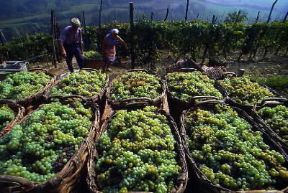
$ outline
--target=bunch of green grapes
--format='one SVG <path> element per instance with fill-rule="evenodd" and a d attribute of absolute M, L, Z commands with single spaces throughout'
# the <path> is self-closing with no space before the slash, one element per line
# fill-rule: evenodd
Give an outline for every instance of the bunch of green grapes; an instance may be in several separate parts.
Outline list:
<path fill-rule="evenodd" d="M 222 99 L 222 95 L 214 86 L 215 81 L 211 79 L 206 75 L 198 71 L 194 71 L 196 72 L 177 72 L 169 73 L 167 76 L 167 82 L 169 90 L 173 97 L 174 97 L 182 101 L 188 102 L 195 96 L 214 96 Z"/>
<path fill-rule="evenodd" d="M 14 121 L 15 115 L 15 114 L 13 110 L 7 105 L 0 105 L 0 131 L 4 129 L 13 119 Z"/>
<path fill-rule="evenodd" d="M 48 75 L 42 72 L 30 72 L 22 71 L 24 72 L 20 72 L 8 75 L 6 79 L 0 82 L 0 98 L 3 99 L 7 99 L 20 100 L 31 96 L 35 94 L 48 84 L 51 79 L 52 78 Z"/>
<path fill-rule="evenodd" d="M 285 165 L 285 159 L 283 155 L 276 151 L 271 149 L 264 141 L 261 132 L 257 131 L 252 131 L 251 126 L 248 122 L 238 116 L 238 114 L 230 107 L 218 104 L 213 111 L 209 111 L 198 108 L 194 111 L 188 112 L 184 122 L 189 139 L 187 143 L 188 144 L 191 155 L 204 175 L 213 183 L 216 185 L 220 184 L 223 187 L 234 190 L 271 189 L 278 188 L 278 185 L 287 184 L 288 178 L 288 171 Z"/>
<path fill-rule="evenodd" d="M 245 77 L 237 77 L 229 79 L 228 78 L 220 81 L 219 82 L 228 92 L 229 96 L 233 99 L 238 103 L 245 105 L 253 105 L 259 102 L 263 99 L 268 97 L 272 97 L 274 95 L 266 88 L 261 86 L 257 83 L 255 82 L 251 82 L 251 81 L 248 77 L 244 76 Z"/>
<path fill-rule="evenodd" d="M 40 183 L 48 180 L 53 177 L 56 173 L 60 171 L 67 162 L 78 149 L 80 144 L 87 136 L 90 128 L 93 115 L 92 110 L 83 106 L 83 105 L 78 99 L 69 105 L 65 105 L 59 102 L 54 102 L 44 105 L 36 111 L 35 111 L 22 123 L 17 125 L 7 134 L 2 138 L 0 138 L 0 175 L 11 175 L 23 177 L 31 181 Z"/>
<path fill-rule="evenodd" d="M 282 105 L 278 105 L 275 107 L 265 107 L 259 110 L 258 112 L 259 114 L 272 129 L 288 144 L 288 109 L 286 106 Z"/>
<path fill-rule="evenodd" d="M 90 71 L 80 70 L 79 72 L 73 73 L 70 74 L 59 83 L 51 90 L 52 96 L 58 95 L 62 96 L 73 95 L 79 95 L 87 97 L 90 97 L 98 95 L 103 87 L 105 86 L 107 75 L 98 71 Z"/>
<path fill-rule="evenodd" d="M 148 106 L 141 110 L 130 111 L 124 110 L 117 111 L 106 130 L 97 142 L 96 146 L 99 153 L 99 159 L 96 160 L 96 169 L 97 177 L 96 181 L 100 188 L 104 192 L 120 192 L 124 193 L 130 191 L 140 191 L 164 193 L 171 191 L 182 168 L 178 164 L 176 159 L 175 144 L 176 142 L 173 136 L 167 119 L 164 115 L 157 113 L 155 107 Z"/>
<path fill-rule="evenodd" d="M 113 84 L 111 90 L 111 98 L 114 100 L 121 100 L 133 98 L 146 97 L 152 99 L 153 99 L 161 95 L 162 89 L 160 79 L 154 75 L 141 71 L 136 71 L 138 72 L 129 72 L 122 75 L 120 77 L 113 81 Z"/>

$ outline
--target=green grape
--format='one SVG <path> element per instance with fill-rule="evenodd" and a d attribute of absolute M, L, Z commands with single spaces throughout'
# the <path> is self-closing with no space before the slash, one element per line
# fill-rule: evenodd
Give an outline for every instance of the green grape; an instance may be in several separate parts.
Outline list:
<path fill-rule="evenodd" d="M 214 96 L 222 99 L 222 95 L 214 86 L 215 81 L 210 79 L 207 75 L 205 75 L 198 71 L 194 71 L 196 72 L 177 72 L 169 73 L 167 76 L 167 82 L 169 90 L 174 98 L 176 98 L 182 101 L 188 102 L 195 96 Z"/>
<path fill-rule="evenodd" d="M 259 110 L 258 112 L 259 114 L 272 129 L 281 137 L 286 144 L 288 144 L 288 109 L 286 106 L 282 105 L 278 105 L 275 107 L 265 107 Z"/>
<path fill-rule="evenodd" d="M 48 75 L 42 72 L 29 72 L 23 71 L 21 72 L 20 72 L 8 75 L 6 79 L 0 82 L 0 98 L 4 99 L 8 99 L 19 100 L 24 99 L 35 94 L 48 84 L 51 79 L 52 78 Z"/>
<path fill-rule="evenodd" d="M 53 88 L 52 87 L 51 94 L 53 96 L 58 95 L 62 96 L 73 95 L 79 95 L 87 97 L 91 97 L 100 94 L 101 89 L 105 86 L 107 75 L 98 71 L 90 71 L 80 70 L 79 72 L 71 73 Z"/>
<path fill-rule="evenodd" d="M 132 111 L 122 110 L 117 111 L 110 123 L 107 129 L 97 141 L 96 146 L 99 153 L 99 158 L 95 161 L 97 177 L 97 183 L 103 192 L 117 192 L 140 191 L 166 193 L 171 191 L 181 169 L 176 159 L 175 146 L 176 141 L 174 139 L 167 119 L 164 115 L 157 113 L 155 107 L 148 106 L 141 110 L 136 110 Z"/>
<path fill-rule="evenodd" d="M 9 107 L 8 105 L 0 105 L 0 132 L 12 121 L 15 119 L 15 115 L 14 111 L 10 108 Z"/>
<path fill-rule="evenodd" d="M 91 50 L 89 51 L 85 51 L 83 54 L 85 58 L 89 59 L 102 60 L 102 55 L 98 52 Z"/>
<path fill-rule="evenodd" d="M 248 77 L 244 76 L 245 77 L 238 77 L 227 79 L 229 78 L 219 81 L 219 82 L 228 92 L 229 96 L 233 99 L 238 103 L 245 105 L 253 105 L 259 102 L 263 99 L 268 97 L 272 97 L 274 95 L 266 88 L 261 86 L 257 83 L 256 82 L 252 82 Z"/>
<path fill-rule="evenodd" d="M 53 177 L 55 173 L 59 172 L 76 151 L 81 143 L 88 134 L 93 116 L 91 108 L 87 108 L 78 100 L 73 100 L 73 103 L 65 104 L 56 101 L 49 104 L 45 104 L 31 114 L 29 116 L 24 122 L 15 126 L 10 132 L 0 139 L 0 175 L 13 175 L 20 176 L 37 183 L 44 182 Z"/>
<path fill-rule="evenodd" d="M 253 131 L 251 125 L 245 120 L 239 117 L 237 113 L 230 106 L 217 104 L 214 109 L 208 110 L 198 108 L 193 111 L 188 111 L 184 119 L 184 123 L 189 139 L 187 142 L 191 155 L 204 175 L 215 185 L 219 184 L 222 186 L 235 191 L 241 190 L 264 189 L 271 189 L 278 188 L 279 184 L 287 182 L 288 178 L 288 170 L 284 167 L 285 159 L 283 155 L 276 151 L 271 149 L 264 141 L 262 134 L 258 131 Z"/>
<path fill-rule="evenodd" d="M 144 97 L 148 98 L 153 99 L 161 95 L 162 89 L 160 81 L 160 79 L 154 75 L 152 75 L 142 71 L 137 71 L 139 72 L 129 72 L 122 75 L 114 80 L 112 85 L 111 92 L 111 98 L 114 100 L 122 100 L 126 99 Z"/>

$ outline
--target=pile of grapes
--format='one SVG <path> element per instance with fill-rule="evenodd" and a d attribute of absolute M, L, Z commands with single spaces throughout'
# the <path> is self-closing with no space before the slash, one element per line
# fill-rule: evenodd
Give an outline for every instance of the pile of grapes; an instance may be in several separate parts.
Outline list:
<path fill-rule="evenodd" d="M 82 102 L 75 100 L 70 105 L 66 105 L 59 102 L 54 102 L 44 105 L 36 111 L 35 111 L 22 123 L 14 127 L 11 132 L 10 132 L 0 139 L 0 175 L 9 175 L 20 176 L 34 182 L 44 182 L 53 177 L 55 173 L 59 172 L 78 149 L 80 144 L 87 135 L 89 131 L 93 114 L 92 110 L 83 106 Z"/>
<path fill-rule="evenodd" d="M 205 75 L 198 71 L 194 71 L 196 72 L 177 72 L 169 73 L 167 76 L 167 82 L 169 90 L 173 97 L 185 102 L 189 102 L 193 97 L 194 96 L 214 96 L 222 99 L 222 95 L 214 86 L 215 81 L 210 79 L 207 75 Z"/>
<path fill-rule="evenodd" d="M 217 104 L 213 112 L 198 108 L 194 111 L 188 112 L 184 120 L 184 123 L 189 140 L 188 144 L 191 155 L 204 175 L 214 184 L 219 184 L 223 187 L 233 190 L 271 189 L 277 188 L 281 184 L 287 185 L 288 177 L 288 173 L 285 162 L 285 157 L 276 151 L 271 149 L 263 140 L 262 134 L 258 131 L 252 131 L 250 124 L 238 116 L 236 112 L 232 108 Z"/>
<path fill-rule="evenodd" d="M 275 107 L 265 107 L 259 110 L 258 112 L 259 114 L 272 129 L 282 138 L 284 142 L 288 145 L 288 107 L 287 107 L 283 105 L 279 105 Z"/>
<path fill-rule="evenodd" d="M 21 100 L 31 96 L 35 94 L 48 84 L 51 79 L 52 78 L 48 75 L 42 72 L 28 72 L 22 71 L 24 72 L 20 72 L 8 75 L 6 79 L 0 82 L 0 98 L 2 99 L 6 99 Z"/>
<path fill-rule="evenodd" d="M 51 93 L 52 96 L 57 96 L 55 95 L 62 96 L 75 95 L 79 95 L 87 97 L 90 97 L 98 95 L 101 90 L 105 85 L 107 77 L 107 75 L 98 71 L 89 71 L 81 70 L 78 72 L 69 74 L 68 77 L 64 78 L 61 82 L 56 85 L 56 87 L 52 88 Z"/>
<path fill-rule="evenodd" d="M 13 119 L 14 121 L 15 115 L 15 114 L 13 110 L 7 105 L 0 105 L 0 133 Z"/>
<path fill-rule="evenodd" d="M 181 170 L 176 160 L 175 143 L 167 118 L 164 115 L 157 113 L 155 107 L 148 106 L 141 110 L 131 111 L 123 110 L 117 111 L 110 123 L 106 131 L 102 134 L 101 138 L 97 141 L 97 149 L 100 157 L 96 161 L 96 171 L 97 177 L 96 181 L 103 192 L 117 192 L 138 191 L 142 191 L 163 193 L 170 192 Z"/>
<path fill-rule="evenodd" d="M 230 97 L 238 103 L 245 105 L 253 105 L 259 102 L 263 99 L 268 97 L 272 97 L 274 95 L 266 88 L 261 86 L 257 83 L 255 82 L 251 82 L 250 78 L 243 76 L 245 77 L 237 77 L 229 79 L 228 78 L 220 81 L 218 82 L 228 91 L 229 97 Z"/>
<path fill-rule="evenodd" d="M 92 50 L 90 51 L 85 51 L 84 53 L 84 57 L 88 59 L 101 60 L 103 59 L 101 54 L 98 52 Z"/>
<path fill-rule="evenodd" d="M 133 98 L 146 97 L 152 99 L 153 99 L 161 95 L 162 89 L 160 79 L 154 75 L 152 75 L 142 71 L 138 71 L 136 72 L 129 72 L 122 75 L 115 80 L 113 82 L 111 90 L 111 96 L 112 100 L 121 100 Z"/>

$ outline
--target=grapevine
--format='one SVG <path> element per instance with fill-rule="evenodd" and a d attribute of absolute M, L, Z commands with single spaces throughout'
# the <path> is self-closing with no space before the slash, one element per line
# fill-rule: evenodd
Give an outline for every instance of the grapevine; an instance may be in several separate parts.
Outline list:
<path fill-rule="evenodd" d="M 0 98 L 4 99 L 8 99 L 19 100 L 26 98 L 35 94 L 48 84 L 51 79 L 52 78 L 48 75 L 42 72 L 28 72 L 22 71 L 24 72 L 20 72 L 8 75 L 8 77 L 4 80 L 0 82 Z"/>
<path fill-rule="evenodd" d="M 140 72 L 129 72 L 122 75 L 114 81 L 111 90 L 111 98 L 114 100 L 121 100 L 133 98 L 146 97 L 152 99 L 153 99 L 161 95 L 162 88 L 161 85 L 160 80 L 159 78 L 155 76 L 142 71 L 138 71 Z"/>
<path fill-rule="evenodd" d="M 288 176 L 288 172 L 285 166 L 285 158 L 278 152 L 272 149 L 264 141 L 262 135 L 259 131 L 252 131 L 250 124 L 238 116 L 236 112 L 230 107 L 217 104 L 213 112 L 197 108 L 195 111 L 190 111 L 185 118 L 184 123 L 189 137 L 188 144 L 191 155 L 204 175 L 215 185 L 219 184 L 224 187 L 233 190 L 271 189 L 277 188 L 279 184 L 287 184 Z"/>
<path fill-rule="evenodd" d="M 98 71 L 88 71 L 82 70 L 78 72 L 70 74 L 54 87 L 51 92 L 53 96 L 58 95 L 62 96 L 73 95 L 79 95 L 87 97 L 90 97 L 98 95 L 103 87 L 105 86 L 107 75 Z"/>
<path fill-rule="evenodd" d="M 259 102 L 263 99 L 268 97 L 272 97 L 274 95 L 266 88 L 261 86 L 257 83 L 255 82 L 251 82 L 250 78 L 243 76 L 245 77 L 237 77 L 229 79 L 225 79 L 221 81 L 219 81 L 222 86 L 228 91 L 230 97 L 236 101 L 238 103 L 245 105 L 253 105 Z"/>
<path fill-rule="evenodd" d="M 175 142 L 167 119 L 164 115 L 157 113 L 155 107 L 148 106 L 141 110 L 132 111 L 122 110 L 116 112 L 107 129 L 97 142 L 97 149 L 99 152 L 99 159 L 96 160 L 96 171 L 97 177 L 96 181 L 103 192 L 111 192 L 146 191 L 162 193 L 171 191 L 178 175 L 181 169 L 176 160 L 175 147 Z"/>
<path fill-rule="evenodd" d="M 219 98 L 223 98 L 221 94 L 214 86 L 215 81 L 210 79 L 207 75 L 205 75 L 200 72 L 196 71 L 197 72 L 179 72 L 169 73 L 167 76 L 167 81 L 169 90 L 172 96 L 182 101 L 189 102 L 193 97 L 194 96 L 214 96 Z"/>
<path fill-rule="evenodd" d="M 15 126 L 10 132 L 0 139 L 0 175 L 9 175 L 20 176 L 34 182 L 44 182 L 55 176 L 55 173 L 59 172 L 78 149 L 80 144 L 87 135 L 91 126 L 92 112 L 90 108 L 85 108 L 80 101 L 75 101 L 70 105 L 65 105 L 58 102 L 54 102 L 44 105 L 40 108 L 32 113 L 24 122 Z"/>
<path fill-rule="evenodd" d="M 288 144 L 288 109 L 286 106 L 282 105 L 279 105 L 275 107 L 265 107 L 259 110 L 258 112 L 259 114 L 272 129 L 283 139 L 286 144 Z"/>

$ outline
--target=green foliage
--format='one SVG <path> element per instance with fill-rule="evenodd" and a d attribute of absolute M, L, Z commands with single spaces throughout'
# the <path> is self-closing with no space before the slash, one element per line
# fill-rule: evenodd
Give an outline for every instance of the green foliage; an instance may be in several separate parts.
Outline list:
<path fill-rule="evenodd" d="M 247 21 L 247 13 L 241 10 L 237 11 L 235 11 L 231 13 L 228 13 L 228 15 L 225 19 L 225 22 L 230 23 L 243 23 L 246 19 Z"/>
<path fill-rule="evenodd" d="M 4 129 L 13 119 L 14 121 L 15 115 L 14 111 L 10 108 L 9 107 L 8 105 L 0 105 L 0 131 Z"/>
<path fill-rule="evenodd" d="M 185 102 L 189 102 L 194 96 L 214 96 L 222 99 L 222 95 L 214 86 L 215 81 L 210 79 L 207 75 L 205 75 L 198 71 L 194 71 L 196 72 L 177 72 L 169 73 L 167 76 L 167 82 L 169 90 L 173 97 Z"/>
<path fill-rule="evenodd" d="M 53 177 L 55 173 L 59 172 L 71 157 L 73 156 L 74 152 L 78 150 L 79 146 L 88 133 L 91 125 L 92 115 L 92 110 L 83 106 L 82 102 L 74 100 L 70 105 L 66 105 L 56 102 L 44 105 L 36 111 L 31 114 L 28 119 L 19 125 L 15 126 L 12 131 L 0 139 L 0 175 L 11 175 L 23 177 L 34 182 L 42 183 Z"/>
<path fill-rule="evenodd" d="M 271 75 L 273 76 L 263 77 L 256 77 L 256 78 L 252 76 L 251 79 L 253 78 L 259 83 L 264 84 L 272 88 L 281 89 L 283 89 L 288 88 L 288 76 L 286 75 Z"/>
<path fill-rule="evenodd" d="M 162 89 L 160 79 L 154 75 L 152 75 L 148 73 L 140 71 L 136 72 L 129 72 L 122 75 L 114 80 L 112 85 L 111 92 L 111 98 L 114 100 L 121 100 L 135 98 L 144 97 L 148 98 L 153 99 L 161 95 Z"/>
<path fill-rule="evenodd" d="M 56 86 L 52 88 L 51 93 L 52 96 L 58 95 L 59 96 L 80 95 L 86 97 L 90 97 L 98 95 L 105 85 L 106 81 L 107 75 L 99 71 L 89 71 L 81 70 L 78 72 L 72 73 L 59 82 Z"/>
<path fill-rule="evenodd" d="M 223 80 L 219 81 L 219 82 L 224 89 L 228 92 L 229 97 L 230 97 L 238 103 L 245 105 L 254 105 L 261 101 L 262 99 L 267 98 L 274 96 L 269 90 L 269 89 L 259 85 L 258 83 L 254 82 L 253 82 L 247 77 L 245 76 L 243 77 L 227 78 Z"/>
<path fill-rule="evenodd" d="M 101 54 L 99 52 L 91 50 L 92 51 L 85 51 L 83 54 L 86 59 L 97 60 L 102 60 L 103 59 Z"/>
<path fill-rule="evenodd" d="M 275 107 L 267 107 L 261 108 L 258 112 L 259 114 L 272 129 L 284 140 L 287 145 L 288 145 L 288 109 L 286 106 L 282 105 L 278 105 Z"/>
<path fill-rule="evenodd" d="M 42 72 L 31 72 L 23 71 L 21 72 L 16 73 L 12 74 L 9 74 L 6 78 L 6 79 L 0 82 L 0 98 L 2 99 L 6 99 L 21 100 L 31 96 L 35 94 L 45 87 L 49 82 L 52 78 L 50 76 Z"/>
<path fill-rule="evenodd" d="M 99 159 L 95 160 L 96 164 L 97 183 L 103 192 L 118 192 L 139 191 L 163 193 L 170 192 L 175 184 L 177 177 L 181 170 L 176 160 L 175 143 L 167 118 L 163 115 L 156 112 L 156 108 L 147 106 L 142 110 L 131 111 L 123 110 L 117 111 L 115 115 L 108 126 L 107 131 L 103 133 L 96 146 L 99 153 Z"/>
<path fill-rule="evenodd" d="M 271 149 L 267 143 L 263 139 L 262 134 L 258 131 L 252 131 L 251 126 L 248 122 L 238 116 L 238 114 L 230 107 L 222 105 L 216 105 L 214 110 L 207 110 L 198 108 L 193 111 L 189 111 L 184 122 L 187 133 L 189 137 L 188 144 L 191 155 L 195 159 L 198 166 L 205 176 L 215 185 L 219 184 L 222 186 L 232 190 L 241 190 L 270 189 L 279 188 L 278 186 L 284 185 L 288 178 L 288 172 L 286 167 L 284 166 L 285 160 L 283 155 L 276 151 Z"/>

